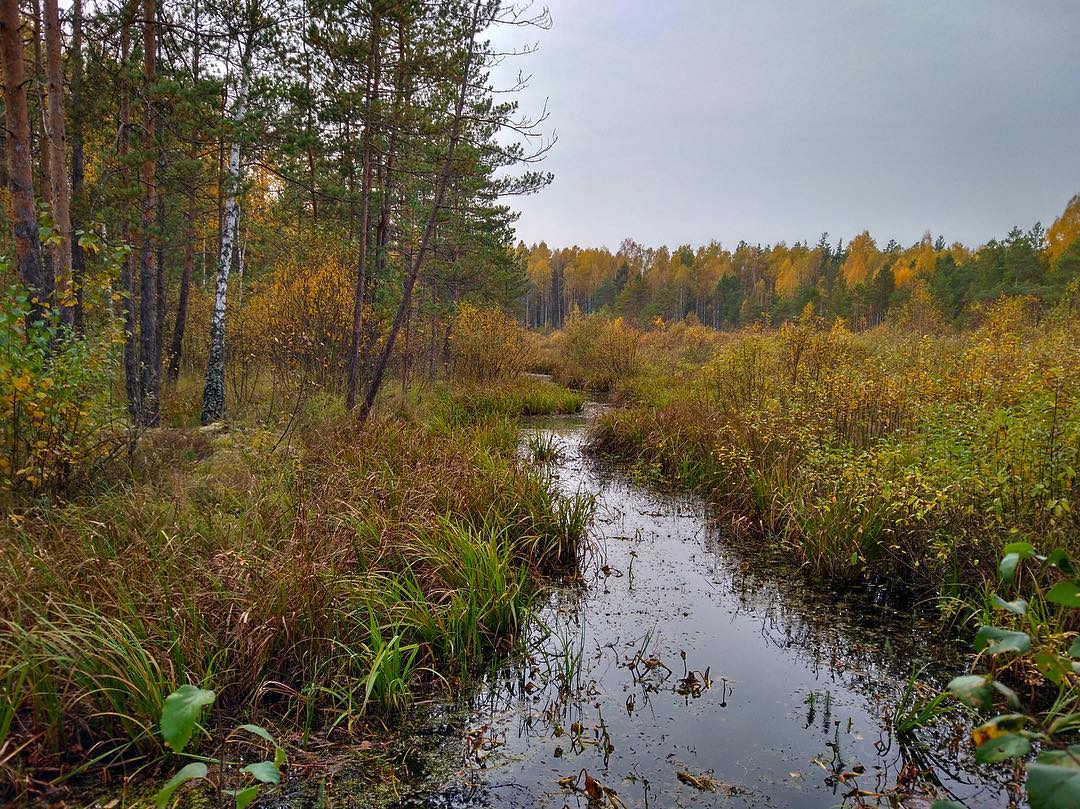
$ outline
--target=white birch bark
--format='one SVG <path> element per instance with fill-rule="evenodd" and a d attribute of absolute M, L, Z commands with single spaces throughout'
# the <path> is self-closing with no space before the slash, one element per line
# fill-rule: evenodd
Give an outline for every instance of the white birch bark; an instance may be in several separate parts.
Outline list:
<path fill-rule="evenodd" d="M 225 322 L 228 285 L 239 216 L 238 192 L 240 185 L 240 169 L 241 147 L 238 138 L 231 142 L 228 165 L 227 192 L 222 226 L 221 243 L 216 279 L 215 298 L 211 321 L 209 355 L 205 382 L 201 423 L 206 424 L 221 420 L 225 413 Z M 240 84 L 230 117 L 233 124 L 234 132 L 239 133 L 245 115 L 250 76 L 251 38 L 251 33 L 243 53 Z"/>

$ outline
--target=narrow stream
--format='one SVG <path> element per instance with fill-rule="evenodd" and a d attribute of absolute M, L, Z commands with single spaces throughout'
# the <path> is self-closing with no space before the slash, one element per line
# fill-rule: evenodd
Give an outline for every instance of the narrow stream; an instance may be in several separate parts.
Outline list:
<path fill-rule="evenodd" d="M 701 499 L 660 495 L 583 452 L 586 419 L 562 419 L 528 429 L 555 437 L 561 450 L 554 472 L 563 491 L 586 491 L 598 497 L 594 547 L 587 557 L 582 583 L 554 587 L 539 618 L 529 630 L 526 657 L 499 667 L 442 727 L 451 766 L 398 805 L 435 807 L 734 806 L 815 807 L 874 805 L 920 807 L 946 796 L 967 806 L 1007 806 L 1007 782 L 968 758 L 965 723 L 958 716 L 917 732 L 916 740 L 899 741 L 893 732 L 892 714 L 914 665 L 947 674 L 963 663 L 949 649 L 933 647 L 933 628 L 907 615 L 872 607 L 857 598 L 820 591 L 774 569 L 761 570 L 747 554 L 740 555 L 710 523 L 708 511 Z"/>

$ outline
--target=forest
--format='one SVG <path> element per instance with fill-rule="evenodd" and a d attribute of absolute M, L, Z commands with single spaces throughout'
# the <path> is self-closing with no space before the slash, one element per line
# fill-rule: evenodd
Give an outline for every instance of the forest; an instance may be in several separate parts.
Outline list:
<path fill-rule="evenodd" d="M 1003 236 L 973 248 L 926 233 L 918 243 L 905 247 L 892 240 L 881 249 L 868 231 L 833 244 L 825 232 L 813 246 L 804 243 L 765 245 L 740 242 L 732 251 L 715 242 L 700 247 L 648 248 L 626 238 L 614 255 L 605 248 L 552 248 L 542 242 L 530 248 L 519 242 L 515 253 L 526 268 L 528 285 L 523 304 L 526 325 L 541 329 L 562 327 L 574 306 L 585 313 L 607 311 L 645 328 L 655 320 L 678 321 L 691 314 L 700 322 L 721 330 L 763 322 L 774 326 L 797 317 L 808 305 L 817 316 L 843 319 L 856 328 L 871 328 L 913 300 L 926 301 L 951 324 L 969 323 L 973 306 L 1003 296 L 1029 295 L 1049 302 L 1059 299 L 1071 280 L 1080 274 L 1080 196 L 1074 196 L 1047 230 L 1040 222 L 1025 231 L 1016 226 Z"/>
<path fill-rule="evenodd" d="M 506 47 L 504 32 L 541 39 L 553 24 L 546 8 L 487 0 L 0 0 L 4 130 L 0 182 L 0 800 L 14 806 L 682 806 L 687 805 L 1076 807 L 1080 794 L 1080 193 L 1051 221 L 967 247 L 928 233 L 909 247 L 870 236 L 734 246 L 528 247 L 518 234 L 519 202 L 555 181 L 544 160 L 559 146 L 544 108 L 525 108 L 529 75 L 506 70 L 536 46 Z"/>

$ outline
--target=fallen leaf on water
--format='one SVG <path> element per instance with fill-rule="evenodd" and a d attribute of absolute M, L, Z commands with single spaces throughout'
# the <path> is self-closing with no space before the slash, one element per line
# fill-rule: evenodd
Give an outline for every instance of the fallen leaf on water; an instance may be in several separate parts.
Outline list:
<path fill-rule="evenodd" d="M 679 780 L 691 786 L 700 791 L 715 792 L 718 784 L 716 780 L 710 776 L 706 775 L 696 776 L 686 771 L 677 771 L 676 775 Z"/>
<path fill-rule="evenodd" d="M 584 771 L 584 792 L 590 800 L 599 800 L 604 796 L 604 791 L 599 781 L 594 778 L 586 771 Z"/>

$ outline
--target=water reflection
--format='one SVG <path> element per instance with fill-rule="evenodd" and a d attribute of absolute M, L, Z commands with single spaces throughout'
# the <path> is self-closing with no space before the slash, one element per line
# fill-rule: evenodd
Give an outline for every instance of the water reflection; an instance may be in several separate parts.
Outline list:
<path fill-rule="evenodd" d="M 554 472 L 563 490 L 594 492 L 598 498 L 597 530 L 582 581 L 554 587 L 527 631 L 524 654 L 492 671 L 469 697 L 453 755 L 459 756 L 454 777 L 433 792 L 417 794 L 401 805 L 450 806 L 747 806 L 927 805 L 936 797 L 950 797 L 970 806 L 1008 806 L 1006 785 L 965 756 L 963 720 L 943 721 L 902 742 L 893 735 L 894 711 L 912 669 L 944 660 L 946 671 L 957 665 L 949 650 L 929 645 L 930 628 L 910 616 L 869 606 L 848 595 L 817 590 L 753 553 L 741 550 L 711 522 L 705 504 L 694 498 L 659 495 L 582 453 L 582 425 L 552 429 L 562 447 Z"/>

